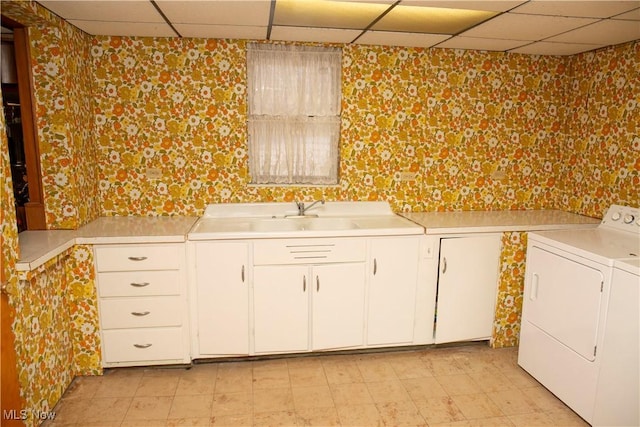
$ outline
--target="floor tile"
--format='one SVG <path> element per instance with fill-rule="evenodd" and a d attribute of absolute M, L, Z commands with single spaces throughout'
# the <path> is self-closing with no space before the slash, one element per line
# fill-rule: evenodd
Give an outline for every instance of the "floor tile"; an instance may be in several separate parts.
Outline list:
<path fill-rule="evenodd" d="M 292 388 L 293 402 L 296 411 L 303 409 L 318 408 L 334 408 L 334 403 L 329 385 L 320 385 L 322 386 L 300 387 L 296 387 Z"/>
<path fill-rule="evenodd" d="M 487 395 L 500 409 L 505 415 L 511 415 L 524 414 L 538 412 L 542 412 L 542 410 L 535 404 L 533 400 L 525 395 L 522 391 L 513 389 L 515 390 L 509 390 L 487 393 Z"/>
<path fill-rule="evenodd" d="M 468 419 L 485 418 L 502 416 L 505 414 L 499 409 L 486 394 L 482 393 L 478 394 L 451 396 L 451 398 L 463 414 Z"/>
<path fill-rule="evenodd" d="M 296 422 L 298 426 L 316 426 L 320 427 L 325 426 L 340 426 L 341 424 L 336 408 L 334 407 L 328 408 L 324 407 L 322 408 L 312 408 L 296 409 Z"/>
<path fill-rule="evenodd" d="M 271 412 L 294 411 L 292 391 L 291 388 L 278 388 L 280 389 L 258 390 L 254 390 L 253 395 L 253 403 L 254 415 L 259 412 Z"/>
<path fill-rule="evenodd" d="M 223 415 L 214 415 L 211 419 L 211 426 L 220 427 L 241 427 L 245 426 L 248 427 L 253 426 L 253 416 L 251 412 L 247 414 Z"/>
<path fill-rule="evenodd" d="M 421 415 L 422 415 L 429 425 L 449 423 L 451 422 L 465 420 L 465 417 L 460 410 L 449 396 L 443 396 L 441 397 L 433 397 L 421 400 L 415 402 Z"/>
<path fill-rule="evenodd" d="M 141 379 L 138 387 L 135 393 L 135 396 L 173 396 L 175 395 L 180 377 L 173 375 L 168 376 L 156 375 L 151 376 L 145 376 Z"/>
<path fill-rule="evenodd" d="M 408 379 L 401 380 L 407 391 L 413 400 L 415 401 L 432 397 L 446 396 L 447 394 L 443 387 L 438 382 L 434 377 L 426 377 L 422 378 Z"/>
<path fill-rule="evenodd" d="M 340 359 L 340 360 L 331 359 L 323 364 L 326 379 L 329 384 L 341 384 L 359 382 L 365 382 L 356 362 L 351 360 Z"/>
<path fill-rule="evenodd" d="M 254 413 L 253 420 L 253 426 L 258 427 L 295 426 L 296 424 L 296 414 L 292 411 L 272 411 L 268 412 L 262 412 Z"/>
<path fill-rule="evenodd" d="M 365 404 L 373 404 L 374 402 L 367 386 L 365 383 L 351 383 L 349 384 L 336 384 L 330 386 L 332 396 L 336 406 L 349 406 Z"/>
<path fill-rule="evenodd" d="M 238 415 L 251 414 L 253 411 L 253 395 L 249 392 L 231 392 L 229 393 L 215 393 L 213 397 L 212 406 L 212 411 L 211 413 L 213 417 L 232 415 Z"/>
<path fill-rule="evenodd" d="M 381 426 L 385 424 L 375 404 L 364 404 L 362 405 L 351 405 L 337 406 L 337 410 L 340 421 L 343 426 Z"/>
<path fill-rule="evenodd" d="M 89 408 L 79 419 L 79 424 L 83 424 L 93 422 L 121 422 L 125 417 L 129 408 L 132 403 L 132 398 L 116 397 L 109 397 L 105 398 L 96 398 L 92 399 Z"/>
<path fill-rule="evenodd" d="M 385 426 L 428 426 L 424 418 L 420 413 L 416 406 L 411 401 L 404 401 L 402 402 L 390 402 L 376 405 L 382 421 Z"/>
<path fill-rule="evenodd" d="M 194 395 L 174 396 L 168 418 L 172 419 L 179 418 L 205 418 L 210 416 L 211 414 L 213 402 L 213 394 L 209 395 Z"/>
<path fill-rule="evenodd" d="M 140 396 L 135 398 L 134 397 L 124 419 L 128 421 L 135 420 L 157 420 L 159 419 L 166 420 L 170 410 L 173 398 L 168 396 Z"/>
<path fill-rule="evenodd" d="M 435 379 L 443 388 L 448 395 L 452 396 L 464 394 L 476 394 L 482 392 L 481 388 L 476 383 L 469 375 L 465 374 L 457 375 L 436 376 Z"/>
<path fill-rule="evenodd" d="M 403 384 L 400 380 L 387 380 L 389 381 L 371 382 L 366 384 L 372 398 L 375 403 L 397 402 L 410 401 L 411 399 Z"/>

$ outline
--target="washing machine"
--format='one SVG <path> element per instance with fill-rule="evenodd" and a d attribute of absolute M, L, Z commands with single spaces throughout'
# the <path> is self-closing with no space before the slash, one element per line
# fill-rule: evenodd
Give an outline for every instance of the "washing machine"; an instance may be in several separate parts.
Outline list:
<path fill-rule="evenodd" d="M 530 233 L 528 239 L 522 318 L 518 364 L 590 424 L 594 423 L 594 411 L 601 367 L 608 352 L 606 346 L 612 339 L 605 340 L 608 320 L 612 312 L 631 323 L 636 315 L 632 310 L 610 306 L 615 267 L 623 260 L 637 260 L 640 252 L 640 208 L 612 205 L 597 228 Z M 622 321 L 620 335 L 633 334 Z M 637 369 L 638 357 L 636 352 L 635 363 Z"/>
<path fill-rule="evenodd" d="M 615 260 L 609 300 L 609 305 L 605 330 L 601 364 L 598 379 L 593 420 L 593 426 L 640 426 L 640 280 L 640 259 L 636 258 L 629 260 Z"/>

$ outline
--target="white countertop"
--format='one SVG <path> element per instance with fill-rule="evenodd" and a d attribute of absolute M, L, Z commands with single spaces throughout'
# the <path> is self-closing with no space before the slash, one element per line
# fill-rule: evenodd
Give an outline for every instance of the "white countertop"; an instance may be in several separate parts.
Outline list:
<path fill-rule="evenodd" d="M 19 234 L 20 259 L 16 263 L 16 271 L 31 271 L 64 252 L 76 244 L 112 244 L 185 242 L 188 231 L 199 218 L 179 216 L 181 217 L 102 217 L 76 230 L 59 230 L 25 231 Z"/>
<path fill-rule="evenodd" d="M 484 233 L 489 232 L 536 231 L 553 230 L 573 228 L 587 228 L 594 227 L 601 223 L 599 219 L 557 210 L 517 210 L 512 211 L 471 211 L 449 212 L 423 212 L 401 213 L 402 216 L 424 227 L 427 234 Z"/>

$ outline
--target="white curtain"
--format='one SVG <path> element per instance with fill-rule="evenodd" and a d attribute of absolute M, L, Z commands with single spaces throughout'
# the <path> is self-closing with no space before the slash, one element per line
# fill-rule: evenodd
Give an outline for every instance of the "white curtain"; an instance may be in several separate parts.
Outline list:
<path fill-rule="evenodd" d="M 336 184 L 338 179 L 338 144 L 340 132 L 341 50 L 315 47 L 260 44 L 249 44 L 247 58 L 249 120 L 248 118 L 250 170 L 253 184 Z"/>

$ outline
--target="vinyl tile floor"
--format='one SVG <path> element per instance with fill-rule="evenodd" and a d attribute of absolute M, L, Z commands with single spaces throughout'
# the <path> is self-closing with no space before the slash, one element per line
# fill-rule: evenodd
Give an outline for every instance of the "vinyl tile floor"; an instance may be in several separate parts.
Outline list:
<path fill-rule="evenodd" d="M 485 342 L 460 346 L 350 354 L 328 354 L 255 360 L 195 364 L 191 367 L 155 367 L 107 369 L 102 377 L 76 377 L 54 410 L 56 417 L 48 426 L 304 426 L 589 426 L 585 422 L 517 365 L 517 348 L 490 349 Z"/>

